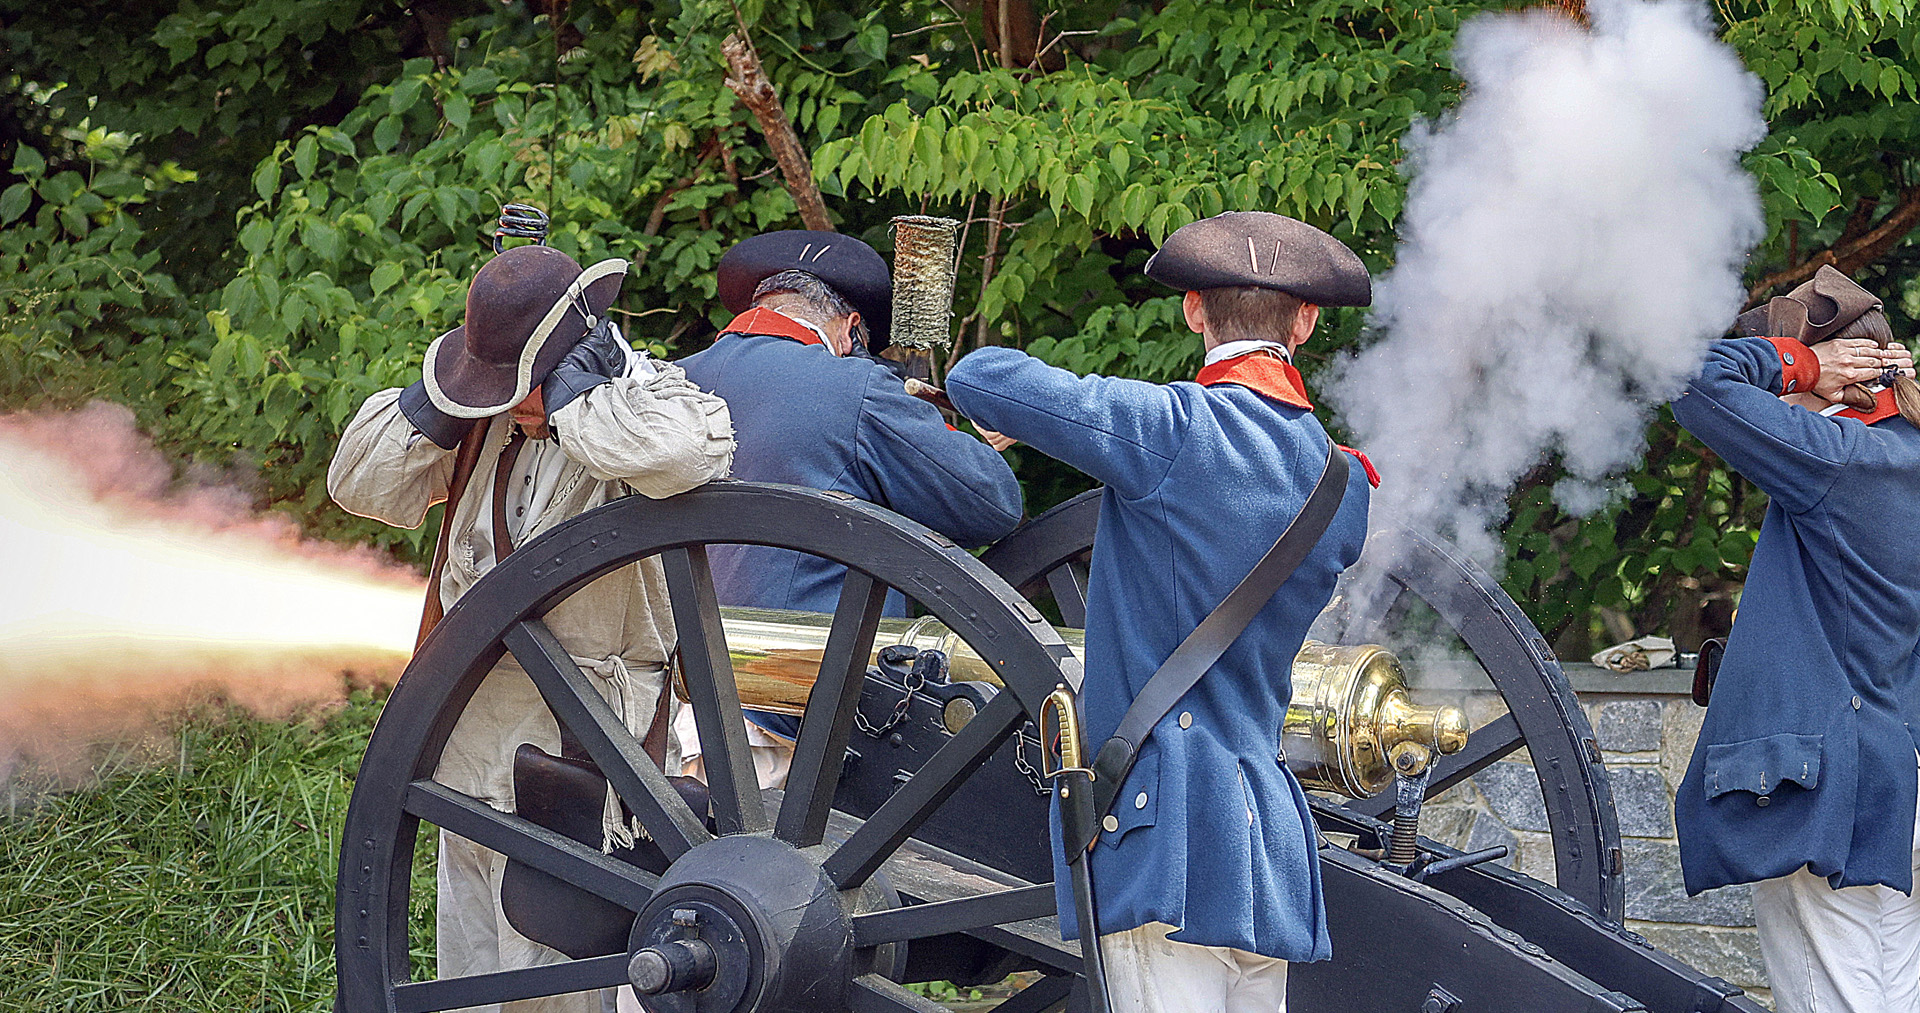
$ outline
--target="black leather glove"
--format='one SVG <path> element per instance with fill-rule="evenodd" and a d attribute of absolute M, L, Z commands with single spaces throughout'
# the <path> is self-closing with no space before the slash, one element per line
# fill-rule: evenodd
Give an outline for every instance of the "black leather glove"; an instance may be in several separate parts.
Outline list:
<path fill-rule="evenodd" d="M 458 446 L 478 420 L 448 415 L 433 404 L 423 380 L 414 383 L 402 391 L 398 403 L 401 412 L 415 428 L 442 449 L 451 450 Z"/>
<path fill-rule="evenodd" d="M 624 371 L 627 362 L 628 350 L 609 321 L 603 323 L 588 334 L 562 358 L 542 383 L 543 401 L 550 425 L 554 413 L 585 392 L 607 382 Z"/>

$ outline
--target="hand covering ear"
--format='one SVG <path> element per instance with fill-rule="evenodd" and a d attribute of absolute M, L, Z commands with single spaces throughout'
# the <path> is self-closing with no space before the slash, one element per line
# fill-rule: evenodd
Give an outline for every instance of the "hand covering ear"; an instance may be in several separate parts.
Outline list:
<path fill-rule="evenodd" d="M 587 391 L 607 382 L 625 370 L 629 353 L 610 322 L 603 321 L 563 357 L 542 383 L 543 400 L 549 423 L 557 411 Z"/>
<path fill-rule="evenodd" d="M 434 405 L 423 380 L 414 383 L 402 391 L 398 403 L 401 412 L 416 429 L 443 450 L 452 450 L 457 447 L 478 420 L 458 417 L 447 414 Z"/>

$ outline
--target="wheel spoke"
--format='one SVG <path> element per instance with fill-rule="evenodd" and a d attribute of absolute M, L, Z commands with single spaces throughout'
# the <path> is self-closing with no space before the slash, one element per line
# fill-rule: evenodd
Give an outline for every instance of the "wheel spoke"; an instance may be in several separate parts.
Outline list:
<path fill-rule="evenodd" d="M 768 821 L 747 739 L 745 726 L 704 545 L 661 553 L 678 637 L 680 663 L 695 717 L 717 830 L 722 834 L 767 831 Z"/>
<path fill-rule="evenodd" d="M 876 870 L 893 850 L 908 837 L 1012 734 L 1025 715 L 1011 690 L 1001 692 L 954 737 L 938 749 L 905 784 L 895 791 L 824 863 L 826 873 L 842 890 L 858 887 Z"/>
<path fill-rule="evenodd" d="M 1438 758 L 1428 785 L 1427 797 L 1432 798 L 1472 776 L 1523 746 L 1525 742 L 1513 714 L 1507 714 L 1471 733 L 1467 744 L 1460 752 Z M 1391 792 L 1384 792 L 1373 798 L 1350 802 L 1350 809 L 1380 819 L 1393 810 L 1395 801 Z"/>
<path fill-rule="evenodd" d="M 856 915 L 852 921 L 855 947 L 860 948 L 962 932 L 1054 915 L 1057 911 L 1053 884 L 1040 884 L 940 902 L 914 905 Z"/>
<path fill-rule="evenodd" d="M 1050 975 L 1033 982 L 1019 992 L 993 1007 L 992 1013 L 1050 1013 L 1064 1005 L 1076 981 L 1076 977 L 1065 975 Z"/>
<path fill-rule="evenodd" d="M 576 887 L 638 913 L 651 898 L 657 877 L 513 814 L 506 813 L 436 782 L 424 780 L 409 784 L 404 810 L 449 832 L 514 859 Z"/>
<path fill-rule="evenodd" d="M 1070 559 L 1047 573 L 1046 579 L 1062 618 L 1063 626 L 1075 628 L 1084 628 L 1086 624 L 1086 594 L 1088 575 L 1078 559 Z"/>
<path fill-rule="evenodd" d="M 628 954 L 618 953 L 604 956 L 486 974 L 403 984 L 394 988 L 394 1008 L 397 1013 L 429 1013 L 613 987 L 627 983 Z"/>
<path fill-rule="evenodd" d="M 845 762 L 845 755 L 887 591 L 886 586 L 859 572 L 849 568 L 825 647 L 817 681 L 810 694 L 775 827 L 775 837 L 801 848 L 820 844 Z"/>
<path fill-rule="evenodd" d="M 699 816 L 693 813 L 626 726 L 544 623 L 536 619 L 518 623 L 503 639 L 519 664 L 525 669 L 562 725 L 575 737 L 670 861 L 710 838 Z"/>
<path fill-rule="evenodd" d="M 867 974 L 853 979 L 849 992 L 849 1007 L 852 1013 L 950 1013 L 949 1008 L 908 990 L 901 985 L 876 974 Z"/>

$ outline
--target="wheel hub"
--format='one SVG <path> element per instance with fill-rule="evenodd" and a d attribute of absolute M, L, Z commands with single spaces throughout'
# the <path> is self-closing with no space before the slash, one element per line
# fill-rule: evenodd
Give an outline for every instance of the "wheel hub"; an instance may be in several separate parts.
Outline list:
<path fill-rule="evenodd" d="M 629 979 L 650 1013 L 802 1013 L 843 1007 L 853 962 L 851 921 L 840 895 L 812 857 L 786 843 L 756 834 L 721 837 L 684 853 L 662 876 L 652 899 L 636 921 L 630 939 Z"/>

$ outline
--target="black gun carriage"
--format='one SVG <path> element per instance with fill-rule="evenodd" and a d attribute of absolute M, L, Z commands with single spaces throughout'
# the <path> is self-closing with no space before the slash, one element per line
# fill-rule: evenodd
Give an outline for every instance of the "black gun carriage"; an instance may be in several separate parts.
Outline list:
<path fill-rule="evenodd" d="M 1049 603 L 1065 628 L 1083 622 L 1085 560 L 1096 532 L 1097 492 L 1083 495 L 1031 521 L 977 558 L 910 520 L 848 497 L 787 487 L 722 481 L 667 500 L 623 499 L 564 523 L 508 557 L 453 607 L 398 682 L 366 751 L 343 835 L 335 926 L 340 1011 L 431 1011 L 634 983 L 657 1011 L 939 1011 L 947 1008 L 903 986 L 916 981 L 983 983 L 1031 970 L 1031 983 L 995 1008 L 1025 1013 L 1079 1006 L 1080 951 L 1057 934 L 1036 716 L 1056 685 L 1078 686 L 1081 668 L 1069 642 L 1030 599 Z M 1424 775 L 1429 797 L 1524 747 L 1538 776 L 1551 829 L 1557 885 L 1549 885 L 1421 837 L 1410 862 L 1392 852 L 1394 793 L 1313 799 L 1335 959 L 1292 969 L 1289 1000 L 1298 1010 L 1730 1013 L 1762 1009 L 1730 984 L 1690 968 L 1625 929 L 1620 840 L 1603 767 L 1589 724 L 1541 635 L 1489 576 L 1435 540 L 1409 533 L 1389 562 L 1357 572 L 1317 631 L 1338 645 L 1386 643 L 1411 611 L 1426 610 L 1464 643 L 1506 703 L 1505 715 L 1473 731 Z M 641 747 L 542 623 L 540 616 L 597 576 L 649 555 L 663 561 L 680 645 L 679 691 L 694 710 L 708 781 L 701 814 Z M 752 544 L 806 551 L 850 568 L 837 611 L 814 624 L 801 678 L 804 720 L 785 792 L 759 790 L 741 719 L 742 689 L 770 655 L 729 643 L 781 618 L 720 609 L 705 562 L 707 545 Z M 416 838 L 438 826 L 514 859 L 508 917 L 573 960 L 469 978 L 411 980 L 408 916 Z M 442 746 L 482 677 L 508 651 L 529 672 L 577 755 L 557 757 L 522 749 L 519 813 L 506 815 L 431 780 Z M 651 838 L 631 851 L 601 853 L 599 793 L 536 786 L 574 784 L 581 772 L 608 781 Z M 901 590 L 927 617 L 907 632 L 880 618 L 887 588 Z"/>

